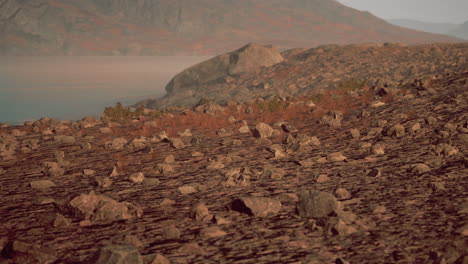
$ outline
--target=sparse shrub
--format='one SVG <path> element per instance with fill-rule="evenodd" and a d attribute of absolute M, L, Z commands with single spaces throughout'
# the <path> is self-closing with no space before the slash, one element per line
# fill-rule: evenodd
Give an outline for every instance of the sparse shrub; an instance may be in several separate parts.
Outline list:
<path fill-rule="evenodd" d="M 257 108 L 262 112 L 275 112 L 286 109 L 290 103 L 276 99 L 272 99 L 274 100 L 271 100 L 260 102 L 257 103 Z"/>
<path fill-rule="evenodd" d="M 106 107 L 103 114 L 103 119 L 111 121 L 123 121 L 130 120 L 134 115 L 134 114 L 130 109 L 129 107 L 125 107 L 119 102 L 113 107 Z"/>
<path fill-rule="evenodd" d="M 367 80 L 359 79 L 355 79 L 354 78 L 350 79 L 342 80 L 335 84 L 336 89 L 337 89 L 341 91 L 345 91 L 352 92 L 360 90 L 366 87 L 367 85 Z"/>

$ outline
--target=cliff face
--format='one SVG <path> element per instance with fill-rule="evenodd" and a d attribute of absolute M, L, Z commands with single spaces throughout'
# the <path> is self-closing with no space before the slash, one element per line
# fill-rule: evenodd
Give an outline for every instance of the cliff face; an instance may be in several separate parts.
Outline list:
<path fill-rule="evenodd" d="M 429 34 L 400 28 L 389 24 L 368 13 L 351 9 L 331 0 L 269 0 L 202 0 L 194 1 L 172 0 L 86 0 L 79 1 L 69 0 L 0 0 L 0 54 L 21 55 L 60 55 L 64 54 L 77 55 L 160 55 L 183 54 L 213 54 L 229 51 L 248 42 L 259 42 L 275 44 L 282 48 L 302 46 L 313 46 L 326 43 L 395 42 L 413 43 L 436 42 L 448 42 L 456 40 L 445 36 Z"/>

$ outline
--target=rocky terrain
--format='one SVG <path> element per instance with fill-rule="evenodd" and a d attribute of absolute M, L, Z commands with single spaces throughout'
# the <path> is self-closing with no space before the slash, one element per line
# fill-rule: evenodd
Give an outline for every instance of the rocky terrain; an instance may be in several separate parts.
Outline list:
<path fill-rule="evenodd" d="M 342 46 L 336 45 L 326 45 L 308 49 L 293 49 L 281 52 L 274 47 L 251 43 L 238 50 L 218 56 L 212 59 L 191 67 L 176 75 L 166 87 L 167 95 L 156 100 L 149 99 L 141 103 L 150 108 L 163 108 L 176 105 L 193 106 L 203 99 L 212 100 L 222 103 L 232 100 L 239 102 L 249 101 L 253 98 L 258 98 L 311 96 L 323 91 L 347 85 L 351 82 L 362 82 L 362 86 L 385 88 L 390 90 L 398 86 L 412 86 L 415 79 L 427 80 L 454 71 L 467 70 L 468 44 L 446 44 L 406 45 L 394 43 L 349 45 Z"/>
<path fill-rule="evenodd" d="M 140 116 L 128 121 L 111 121 L 123 111 L 122 105 L 107 109 L 102 121 L 86 118 L 76 122 L 43 119 L 18 126 L 1 125 L 0 132 L 0 241 L 1 263 L 327 263 L 468 263 L 468 74 L 465 59 L 467 45 L 437 45 L 406 47 L 387 45 L 370 47 L 350 46 L 341 51 L 334 46 L 283 53 L 284 62 L 262 69 L 254 81 L 252 73 L 229 82 L 245 88 L 254 83 L 265 90 L 293 84 L 300 90 L 320 81 L 326 89 L 332 73 L 339 77 L 370 78 L 385 80 L 386 76 L 400 76 L 387 82 L 355 87 L 344 94 L 323 94 L 334 100 L 324 104 L 326 97 L 317 97 L 306 102 L 290 99 L 274 99 L 285 103 L 281 111 L 261 108 L 267 100 L 259 98 L 250 103 L 229 102 L 225 107 L 210 102 L 179 113 L 165 113 L 153 119 L 148 114 L 152 110 L 145 109 Z M 436 73 L 433 78 L 421 80 L 415 76 Z M 410 84 L 397 81 L 412 76 L 413 80 Z M 265 116 L 276 117 L 267 123 Z M 420 60 L 406 59 L 409 54 Z M 357 69 L 356 57 L 362 58 Z M 347 106 L 345 99 L 354 102 Z"/>
<path fill-rule="evenodd" d="M 169 0 L 83 0 L 0 0 L 0 54 L 5 55 L 174 55 L 206 55 L 219 54 L 239 47 L 247 42 L 273 43 L 281 48 L 310 47 L 328 43 L 380 43 L 393 41 L 407 43 L 457 42 L 462 40 L 451 37 L 420 32 L 395 26 L 368 13 L 349 8 L 333 0 L 241 0 L 237 1 L 225 0 L 201 0 L 197 1 Z"/>

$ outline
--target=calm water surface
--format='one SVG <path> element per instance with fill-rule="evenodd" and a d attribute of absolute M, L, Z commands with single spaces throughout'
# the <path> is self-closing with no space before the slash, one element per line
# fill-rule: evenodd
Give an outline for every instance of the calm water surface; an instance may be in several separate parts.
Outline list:
<path fill-rule="evenodd" d="M 205 60 L 210 57 L 168 56 L 166 57 L 0 57 L 0 122 L 16 124 L 29 120 L 36 120 L 45 116 L 54 118 L 75 120 L 89 115 L 100 116 L 104 107 L 114 105 L 117 101 L 129 105 L 146 98 L 162 96 L 165 92 L 164 88 L 167 83 L 175 74 L 192 65 Z"/>

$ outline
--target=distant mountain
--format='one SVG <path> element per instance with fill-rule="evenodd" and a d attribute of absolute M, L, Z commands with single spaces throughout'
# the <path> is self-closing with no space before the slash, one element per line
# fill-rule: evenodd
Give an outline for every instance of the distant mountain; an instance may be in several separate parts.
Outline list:
<path fill-rule="evenodd" d="M 425 32 L 438 34 L 442 34 L 468 40 L 468 21 L 463 24 L 445 23 L 440 23 L 424 22 L 415 20 L 407 19 L 386 19 L 389 23 L 403 27 Z"/>
<path fill-rule="evenodd" d="M 392 24 L 407 28 L 413 29 L 425 32 L 440 34 L 446 34 L 451 31 L 455 30 L 459 25 L 458 24 L 450 23 L 438 23 L 426 22 L 408 19 L 388 19 L 387 21 Z"/>
<path fill-rule="evenodd" d="M 468 40 L 468 21 L 466 21 L 466 22 L 460 25 L 456 28 L 454 30 L 450 31 L 450 35 L 451 35 L 464 39 Z"/>
<path fill-rule="evenodd" d="M 398 42 L 409 43 L 450 42 L 459 40 L 446 36 L 424 33 L 395 26 L 368 13 L 349 8 L 333 0 L 157 0 L 0 0 L 0 54 L 9 55 L 161 55 L 188 54 L 216 54 L 228 51 L 250 42 L 271 43 L 281 48 L 300 47 L 310 47 L 328 43 Z"/>

